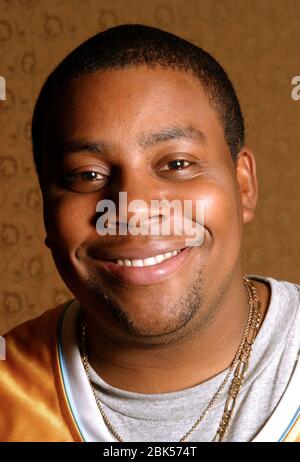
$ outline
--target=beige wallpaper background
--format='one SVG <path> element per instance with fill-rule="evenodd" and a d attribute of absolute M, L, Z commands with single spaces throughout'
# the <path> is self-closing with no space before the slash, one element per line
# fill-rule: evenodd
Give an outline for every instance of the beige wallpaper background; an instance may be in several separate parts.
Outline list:
<path fill-rule="evenodd" d="M 0 101 L 0 333 L 67 299 L 70 295 L 57 274 L 49 252 L 43 244 L 44 236 L 41 199 L 31 157 L 30 132 L 30 121 L 33 105 L 41 85 L 47 75 L 68 52 L 89 36 L 112 25 L 137 22 L 157 26 L 185 37 L 213 54 L 227 70 L 237 90 L 245 117 L 248 143 L 256 155 L 259 175 L 260 199 L 255 221 L 245 228 L 244 257 L 245 272 L 271 276 L 300 283 L 299 253 L 300 249 L 300 188 L 300 102 L 291 98 L 291 77 L 300 74 L 300 0 L 292 0 L 164 0 L 0 0 L 0 74 L 7 79 L 7 101 Z"/>

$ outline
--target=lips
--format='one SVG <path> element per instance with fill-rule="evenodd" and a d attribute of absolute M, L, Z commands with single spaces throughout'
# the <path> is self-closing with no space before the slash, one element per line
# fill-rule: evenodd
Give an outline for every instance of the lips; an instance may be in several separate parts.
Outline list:
<path fill-rule="evenodd" d="M 135 253 L 135 258 L 129 259 L 127 254 L 127 258 L 115 258 L 111 260 L 100 259 L 96 258 L 94 262 L 113 277 L 125 283 L 137 285 L 145 285 L 154 283 L 166 278 L 180 267 L 187 258 L 193 247 L 186 247 L 182 249 L 175 249 L 169 252 L 152 254 L 149 255 L 149 249 L 147 258 L 136 258 L 138 255 L 136 250 Z M 152 259 L 155 259 L 155 264 Z"/>

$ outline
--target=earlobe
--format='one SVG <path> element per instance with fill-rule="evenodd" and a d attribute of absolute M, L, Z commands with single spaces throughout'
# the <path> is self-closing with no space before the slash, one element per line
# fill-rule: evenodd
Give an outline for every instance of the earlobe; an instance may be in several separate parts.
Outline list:
<path fill-rule="evenodd" d="M 254 156 L 252 152 L 247 148 L 243 147 L 239 154 L 237 159 L 236 170 L 237 178 L 239 186 L 239 190 L 241 202 L 243 221 L 245 223 L 252 221 L 253 218 L 258 196 L 258 189 L 256 171 L 256 164 Z"/>

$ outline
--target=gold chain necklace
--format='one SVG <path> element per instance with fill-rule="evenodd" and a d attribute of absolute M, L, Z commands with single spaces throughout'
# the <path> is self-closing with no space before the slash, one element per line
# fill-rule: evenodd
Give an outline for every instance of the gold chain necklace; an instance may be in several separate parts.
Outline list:
<path fill-rule="evenodd" d="M 222 383 L 208 405 L 198 419 L 191 428 L 178 442 L 185 442 L 198 427 L 210 410 L 218 398 L 227 383 L 234 368 L 236 367 L 231 385 L 228 393 L 228 397 L 225 403 L 223 414 L 213 441 L 221 442 L 228 428 L 238 396 L 242 386 L 248 366 L 253 344 L 258 331 L 260 320 L 260 299 L 258 291 L 252 281 L 251 281 L 243 275 L 243 279 L 248 295 L 249 315 L 244 330 L 241 342 L 234 358 Z M 119 434 L 109 420 L 103 409 L 102 404 L 96 394 L 90 378 L 88 357 L 86 349 L 86 332 L 84 320 L 82 321 L 81 330 L 81 338 L 82 360 L 84 368 L 96 402 L 99 410 L 105 423 L 115 437 L 120 442 L 125 442 Z"/>

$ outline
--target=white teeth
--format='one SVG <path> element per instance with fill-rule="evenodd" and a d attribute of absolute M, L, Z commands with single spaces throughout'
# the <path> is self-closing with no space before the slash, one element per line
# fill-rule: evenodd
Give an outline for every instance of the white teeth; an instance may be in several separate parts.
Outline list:
<path fill-rule="evenodd" d="M 157 264 L 178 254 L 181 250 L 181 249 L 166 253 L 165 254 L 161 254 L 151 257 L 144 259 L 128 260 L 130 259 L 121 260 L 117 260 L 117 264 L 125 266 L 136 266 L 134 267 L 151 266 Z"/>
<path fill-rule="evenodd" d="M 144 266 L 143 264 L 143 260 L 132 260 L 131 262 L 131 266 L 138 266 L 136 267 Z"/>
<path fill-rule="evenodd" d="M 162 254 L 155 256 L 156 263 L 160 263 L 160 262 L 164 261 L 165 258 L 163 254 Z"/>
<path fill-rule="evenodd" d="M 154 265 L 156 264 L 156 260 L 155 257 L 149 257 L 151 258 L 144 259 L 143 262 L 144 266 L 149 266 Z"/>

